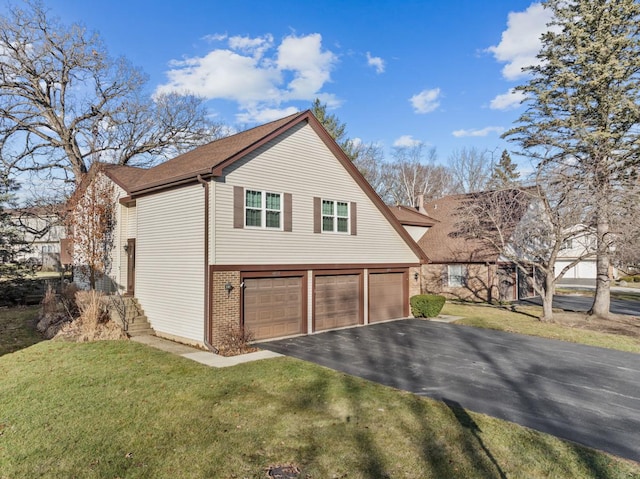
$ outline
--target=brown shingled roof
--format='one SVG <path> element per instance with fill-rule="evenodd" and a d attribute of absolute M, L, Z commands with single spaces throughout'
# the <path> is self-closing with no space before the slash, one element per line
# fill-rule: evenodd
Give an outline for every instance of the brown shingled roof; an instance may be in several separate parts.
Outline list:
<path fill-rule="evenodd" d="M 407 226 L 418 226 L 431 227 L 439 221 L 431 217 L 420 212 L 413 208 L 401 205 L 394 206 L 388 206 L 400 223 Z"/>
<path fill-rule="evenodd" d="M 471 202 L 480 201 L 490 192 L 448 196 L 440 199 L 425 203 L 425 209 L 428 215 L 438 221 L 418 241 L 419 246 L 426 252 L 433 263 L 480 263 L 497 261 L 501 253 L 487 241 L 483 241 L 482 238 L 470 238 L 466 235 L 461 233 L 462 229 L 462 224 L 465 220 L 465 214 L 471 206 Z M 521 208 L 518 218 L 513 218 L 513 228 L 519 221 L 527 208 Z M 502 194 L 517 194 L 517 190 L 503 190 Z"/>
<path fill-rule="evenodd" d="M 245 154 L 252 148 L 258 146 L 282 129 L 292 123 L 304 120 L 311 113 L 307 110 L 306 112 L 297 113 L 275 121 L 246 130 L 237 134 L 214 141 L 183 154 L 149 169 L 137 180 L 133 189 L 134 193 L 196 177 L 199 174 L 205 175 L 233 160 L 236 156 Z"/>
<path fill-rule="evenodd" d="M 129 194 L 130 194 L 133 187 L 147 170 L 143 168 L 128 166 L 109 164 L 103 166 L 104 170 L 104 173 Z"/>

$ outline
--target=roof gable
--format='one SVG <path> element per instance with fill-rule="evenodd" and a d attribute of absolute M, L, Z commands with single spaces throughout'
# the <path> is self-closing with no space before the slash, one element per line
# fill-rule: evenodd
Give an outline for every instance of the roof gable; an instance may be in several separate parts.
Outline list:
<path fill-rule="evenodd" d="M 430 227 L 436 224 L 439 221 L 435 219 L 416 210 L 416 209 L 401 205 L 394 206 L 388 206 L 400 223 L 406 226 L 415 226 Z"/>
<path fill-rule="evenodd" d="M 129 194 L 128 201 L 134 201 L 137 196 L 144 195 L 176 186 L 196 182 L 203 177 L 223 176 L 223 170 L 262 146 L 298 125 L 305 122 L 309 125 L 356 182 L 386 219 L 421 261 L 428 261 L 426 254 L 411 237 L 340 147 L 316 118 L 309 109 L 260 126 L 209 143 L 148 169 L 137 168 L 126 166 L 94 163 L 72 197 L 76 198 L 83 193 L 100 170 Z"/>

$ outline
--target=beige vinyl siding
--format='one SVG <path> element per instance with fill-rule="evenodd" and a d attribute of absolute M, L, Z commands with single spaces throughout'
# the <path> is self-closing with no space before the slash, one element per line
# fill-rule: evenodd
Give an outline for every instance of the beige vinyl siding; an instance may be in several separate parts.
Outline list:
<path fill-rule="evenodd" d="M 131 206 L 126 209 L 128 214 L 127 234 L 127 238 L 137 238 L 137 211 L 136 206 Z"/>
<path fill-rule="evenodd" d="M 118 239 L 117 243 L 119 247 L 117 264 L 115 265 L 115 271 L 117 274 L 119 284 L 125 286 L 127 282 L 127 256 L 124 251 L 124 246 L 126 243 L 128 235 L 129 219 L 129 214 L 128 209 L 123 205 L 118 205 L 120 219 L 119 220 L 117 228 L 118 234 Z"/>
<path fill-rule="evenodd" d="M 136 295 L 152 326 L 157 332 L 202 342 L 204 337 L 203 303 L 204 299 L 204 220 L 204 197 L 202 185 L 195 185 L 157 193 L 137 199 L 136 280 Z"/>
<path fill-rule="evenodd" d="M 429 228 L 427 227 L 406 225 L 408 226 L 403 226 L 406 230 L 411 236 L 414 241 L 417 241 L 421 239 L 423 235 L 427 232 Z"/>
<path fill-rule="evenodd" d="M 310 126 L 303 124 L 290 130 L 226 170 L 225 181 L 216 183 L 213 217 L 215 221 L 215 264 L 270 264 L 403 263 L 416 263 L 418 258 L 325 145 Z M 277 193 L 292 193 L 293 232 L 233 228 L 233 186 Z M 314 233 L 313 215 L 314 197 L 357 203 L 357 235 L 334 233 Z"/>

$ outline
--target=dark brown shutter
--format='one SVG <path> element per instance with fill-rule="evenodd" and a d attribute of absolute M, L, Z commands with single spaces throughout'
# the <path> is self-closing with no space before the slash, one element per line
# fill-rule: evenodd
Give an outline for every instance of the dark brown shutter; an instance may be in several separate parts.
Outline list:
<path fill-rule="evenodd" d="M 350 206 L 350 216 L 351 214 L 350 221 L 351 225 L 350 226 L 350 234 L 353 235 L 357 235 L 357 210 L 356 203 L 351 201 Z"/>
<path fill-rule="evenodd" d="M 441 273 L 442 285 L 442 287 L 448 287 L 448 265 L 443 265 L 443 269 Z"/>
<path fill-rule="evenodd" d="M 283 227 L 284 231 L 291 232 L 292 230 L 292 195 L 289 193 L 284 193 L 284 206 L 283 210 L 284 218 L 284 222 Z"/>
<path fill-rule="evenodd" d="M 314 217 L 314 233 L 321 233 L 322 222 L 321 203 L 321 198 L 315 196 L 313 200 L 314 202 L 314 209 L 313 213 Z"/>
<path fill-rule="evenodd" d="M 234 186 L 234 193 L 233 216 L 234 228 L 244 228 L 244 187 Z"/>

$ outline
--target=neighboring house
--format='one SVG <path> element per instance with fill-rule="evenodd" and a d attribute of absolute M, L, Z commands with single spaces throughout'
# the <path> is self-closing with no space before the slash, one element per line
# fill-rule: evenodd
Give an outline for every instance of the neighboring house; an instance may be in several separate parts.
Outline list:
<path fill-rule="evenodd" d="M 461 227 L 465 220 L 470 201 L 474 201 L 478 194 L 448 196 L 425 203 L 420 195 L 417 208 L 397 207 L 390 207 L 397 218 L 411 234 L 419 235 L 418 244 L 428 254 L 429 262 L 421 266 L 421 290 L 426 293 L 441 294 L 451 298 L 475 301 L 502 300 L 509 301 L 533 295 L 529 275 L 524 274 L 498 250 L 482 238 L 473 238 L 463 232 Z M 518 223 L 520 219 L 515 219 L 514 224 Z M 525 208 L 519 210 L 524 214 Z"/>
<path fill-rule="evenodd" d="M 558 284 L 573 285 L 591 285 L 595 286 L 597 274 L 596 261 L 596 235 L 594 230 L 583 225 L 577 225 L 574 231 L 581 231 L 573 237 L 565 241 L 556 261 L 554 271 L 556 276 L 566 267 L 578 260 L 578 263 L 570 267 L 564 274 L 562 278 L 558 280 Z M 616 268 L 612 266 L 609 274 L 610 278 L 616 278 L 618 273 Z M 585 233 L 585 230 L 592 232 Z"/>
<path fill-rule="evenodd" d="M 28 247 L 17 255 L 16 260 L 31 262 L 40 266 L 45 270 L 60 270 L 60 241 L 66 237 L 65 228 L 60 215 L 56 212 L 54 207 L 44 208 L 33 207 L 10 210 L 13 222 L 18 230 L 22 234 L 22 238 Z"/>
<path fill-rule="evenodd" d="M 152 168 L 144 169 L 108 165 L 87 176 L 76 195 L 81 195 L 90 183 L 106 178 L 116 186 L 115 239 L 107 278 L 101 281 L 101 288 L 136 296 L 157 335 L 189 343 L 217 346 L 231 330 L 242 326 L 254 334 L 255 339 L 267 339 L 377 322 L 409 316 L 409 296 L 419 292 L 419 282 L 413 277 L 427 257 L 309 110 L 212 142 Z"/>

